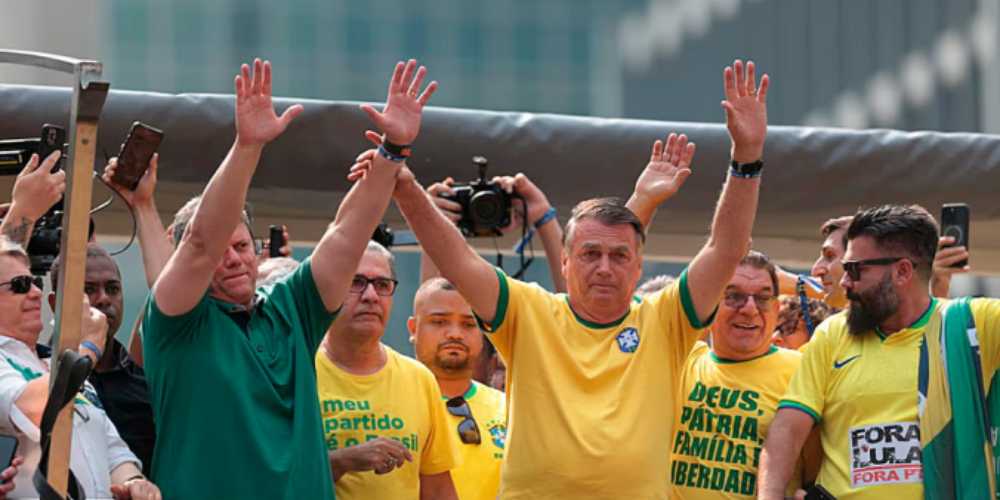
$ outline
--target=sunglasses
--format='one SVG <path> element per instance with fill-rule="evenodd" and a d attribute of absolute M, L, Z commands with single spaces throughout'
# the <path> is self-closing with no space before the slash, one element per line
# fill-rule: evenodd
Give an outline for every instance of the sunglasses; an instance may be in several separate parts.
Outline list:
<path fill-rule="evenodd" d="M 884 257 L 882 258 L 877 258 L 860 260 L 842 261 L 842 265 L 846 273 L 852 281 L 858 281 L 861 277 L 861 273 L 865 267 L 874 266 L 885 266 L 906 259 L 905 257 Z"/>
<path fill-rule="evenodd" d="M 753 297 L 756 307 L 761 311 L 765 311 L 771 304 L 775 297 L 772 295 L 753 295 L 737 292 L 728 292 L 724 294 L 724 302 L 726 306 L 736 309 L 741 309 L 748 301 L 750 297 Z"/>
<path fill-rule="evenodd" d="M 43 277 L 27 275 L 12 277 L 9 282 L 0 283 L 0 286 L 8 286 L 13 294 L 26 294 L 31 290 L 32 284 L 40 289 L 43 289 Z"/>
<path fill-rule="evenodd" d="M 463 419 L 458 425 L 458 433 L 462 442 L 466 444 L 481 444 L 481 435 L 477 424 L 472 416 L 470 408 L 466 400 L 460 395 L 450 399 L 446 403 L 447 410 L 452 416 L 462 417 Z"/>

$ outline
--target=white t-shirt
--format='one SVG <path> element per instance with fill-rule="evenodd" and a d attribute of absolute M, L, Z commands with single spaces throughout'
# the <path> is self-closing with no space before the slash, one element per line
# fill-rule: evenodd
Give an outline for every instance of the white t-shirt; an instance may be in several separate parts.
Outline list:
<path fill-rule="evenodd" d="M 74 400 L 74 421 L 70 463 L 70 467 L 88 498 L 110 498 L 111 471 L 123 463 L 131 462 L 141 469 L 141 462 L 129 449 L 104 411 L 99 407 L 95 389 L 88 382 Z M 15 403 L 29 382 L 49 371 L 49 360 L 40 360 L 35 351 L 21 341 L 0 335 L 0 433 L 16 436 L 18 440 L 18 454 L 25 459 L 15 478 L 15 488 L 8 498 L 38 498 L 32 480 L 41 455 L 40 430 L 17 407 Z"/>

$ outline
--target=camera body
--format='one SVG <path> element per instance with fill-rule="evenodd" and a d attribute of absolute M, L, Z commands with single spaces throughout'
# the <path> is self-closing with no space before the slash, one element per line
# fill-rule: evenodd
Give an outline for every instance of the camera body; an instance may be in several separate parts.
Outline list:
<path fill-rule="evenodd" d="M 39 161 L 43 161 L 50 154 L 56 150 L 62 150 L 63 155 L 52 170 L 58 171 L 66 161 L 66 129 L 55 125 L 44 124 L 39 138 L 0 140 L 0 176 L 17 175 L 25 168 L 32 154 L 39 153 Z M 47 213 L 37 220 L 26 250 L 29 255 L 31 272 L 38 276 L 47 274 L 60 252 L 62 229 L 62 218 L 64 210 L 64 200 L 60 199 Z M 89 236 L 93 236 L 94 226 L 93 219 L 90 219 Z"/>
<path fill-rule="evenodd" d="M 497 183 L 489 181 L 486 177 L 487 159 L 481 156 L 477 156 L 472 159 L 479 169 L 479 178 L 468 183 L 456 184 L 452 186 L 452 194 L 442 197 L 459 203 L 462 208 L 461 218 L 457 224 L 465 237 L 497 236 L 503 235 L 500 228 L 507 226 L 511 223 L 511 211 L 512 207 L 511 196 Z"/>

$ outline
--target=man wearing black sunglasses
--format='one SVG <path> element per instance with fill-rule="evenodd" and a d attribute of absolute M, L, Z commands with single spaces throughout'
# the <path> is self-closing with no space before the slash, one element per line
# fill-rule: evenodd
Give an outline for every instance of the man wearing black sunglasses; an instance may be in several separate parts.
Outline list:
<path fill-rule="evenodd" d="M 459 462 L 458 440 L 441 401 L 441 392 L 431 372 L 416 360 L 400 354 L 382 342 L 397 284 L 392 254 L 378 243 L 370 241 L 357 269 L 341 311 L 326 336 L 316 357 L 316 371 L 323 426 L 338 499 L 399 498 L 444 499 L 457 498 L 449 471 Z"/>
<path fill-rule="evenodd" d="M 451 416 L 453 430 L 461 441 L 462 464 L 451 472 L 459 497 L 463 500 L 491 500 L 497 497 L 506 435 L 505 394 L 473 379 L 474 372 L 484 351 L 484 335 L 479 329 L 471 308 L 451 283 L 439 276 L 425 281 L 418 290 L 414 299 L 414 314 L 408 320 L 407 325 L 417 358 L 432 371 L 441 390 L 447 411 Z"/>
<path fill-rule="evenodd" d="M 25 458 L 24 466 L 19 469 L 12 498 L 36 497 L 31 478 L 39 464 L 40 454 L 38 428 L 49 391 L 49 366 L 37 342 L 42 329 L 41 314 L 41 279 L 29 274 L 28 257 L 19 246 L 0 235 L 0 433 L 18 436 L 20 454 Z M 88 496 L 96 498 L 126 497 L 136 499 L 160 499 L 159 489 L 141 475 L 140 462 L 122 439 L 100 404 L 93 399 L 94 389 L 88 382 L 77 399 L 70 466 Z M 108 325 L 106 316 L 95 308 L 84 306 L 79 351 L 97 365 L 106 338 Z"/>
<path fill-rule="evenodd" d="M 975 359 L 982 376 L 978 378 L 970 366 L 970 391 L 954 398 L 972 404 L 979 388 L 988 391 L 1000 361 L 1000 299 L 973 299 L 968 302 L 968 319 L 947 325 L 942 313 L 957 314 L 952 306 L 964 306 L 930 296 L 928 287 L 939 241 L 937 223 L 926 210 L 918 206 L 887 205 L 858 211 L 847 230 L 847 247 L 842 264 L 845 271 L 841 283 L 850 302 L 848 308 L 820 324 L 771 426 L 762 459 L 760 482 L 762 498 L 782 498 L 793 464 L 811 428 L 820 428 L 823 458 L 817 482 L 837 498 L 922 498 L 929 487 L 927 498 L 963 497 L 955 491 L 937 491 L 938 480 L 946 479 L 957 485 L 963 482 L 951 476 L 986 461 L 975 457 L 976 445 L 953 451 L 972 458 L 943 475 L 940 469 L 925 470 L 929 464 L 940 464 L 940 456 L 927 462 L 937 445 L 931 446 L 938 436 L 956 439 L 981 433 L 983 442 L 990 440 L 984 425 L 971 426 L 954 419 L 954 436 L 931 424 L 942 411 L 955 415 L 947 400 L 934 399 L 928 385 L 933 373 L 948 373 Z M 959 355 L 961 344 L 950 344 L 942 350 L 945 335 L 965 344 L 971 355 Z M 947 374 L 944 383 L 953 391 L 960 387 Z M 947 359 L 947 369 L 942 370 L 934 359 Z M 966 484 L 975 491 L 987 492 L 985 486 Z"/>

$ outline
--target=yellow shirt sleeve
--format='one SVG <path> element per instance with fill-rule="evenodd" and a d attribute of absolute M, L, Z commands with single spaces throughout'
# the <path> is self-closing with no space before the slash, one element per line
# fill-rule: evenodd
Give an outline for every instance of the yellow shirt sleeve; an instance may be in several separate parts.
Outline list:
<path fill-rule="evenodd" d="M 663 331 L 671 333 L 677 337 L 670 339 L 669 345 L 672 349 L 669 354 L 674 358 L 672 366 L 683 367 L 692 349 L 704 330 L 711 324 L 715 315 L 714 311 L 705 323 L 700 322 L 694 307 L 689 288 L 687 270 L 684 270 L 674 283 L 660 291 L 652 295 L 647 299 L 653 306 L 660 323 L 663 327 Z"/>
<path fill-rule="evenodd" d="M 457 429 L 450 423 L 438 384 L 432 375 L 424 375 L 422 383 L 425 394 L 424 400 L 427 404 L 431 423 L 431 428 L 422 451 L 420 470 L 420 475 L 430 475 L 439 474 L 450 470 L 458 466 L 461 460 L 459 439 L 457 435 Z"/>
<path fill-rule="evenodd" d="M 818 326 L 809 344 L 809 348 L 802 353 L 802 360 L 798 369 L 792 378 L 785 396 L 779 403 L 778 408 L 794 408 L 809 414 L 818 424 L 824 411 L 827 386 L 833 361 L 831 356 L 835 343 L 831 330 L 834 322 L 843 321 L 843 316 L 828 319 Z"/>
<path fill-rule="evenodd" d="M 496 311 L 493 321 L 488 323 L 476 316 L 481 329 L 486 333 L 508 367 L 512 364 L 513 360 L 517 331 L 522 330 L 515 326 L 528 306 L 559 301 L 558 296 L 535 284 L 529 284 L 509 277 L 497 267 L 496 272 L 499 283 L 499 290 Z"/>

